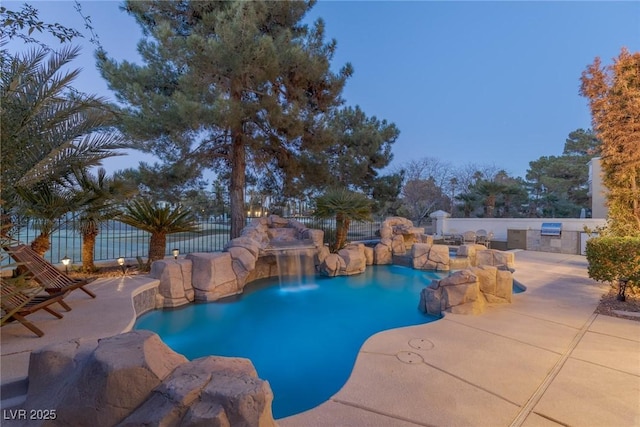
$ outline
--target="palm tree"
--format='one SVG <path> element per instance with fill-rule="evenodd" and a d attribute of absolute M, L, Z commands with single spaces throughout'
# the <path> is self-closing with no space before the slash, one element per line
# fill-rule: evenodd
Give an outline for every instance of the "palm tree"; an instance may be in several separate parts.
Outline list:
<path fill-rule="evenodd" d="M 78 93 L 71 85 L 79 73 L 79 69 L 64 71 L 66 66 L 79 55 L 79 48 L 65 47 L 56 52 L 50 52 L 45 49 L 36 49 L 24 54 L 12 56 L 4 55 L 0 57 L 0 142 L 3 166 L 8 165 L 0 169 L 0 179 L 3 202 L 2 207 L 3 212 L 15 215 L 18 208 L 23 207 L 34 213 L 49 201 L 55 204 L 47 207 L 46 222 L 51 219 L 54 212 L 59 213 L 58 217 L 67 212 L 58 205 L 56 194 L 75 185 L 72 172 L 98 165 L 104 158 L 121 154 L 114 150 L 123 147 L 121 135 L 109 129 L 116 118 L 103 98 Z M 30 193 L 40 193 L 38 197 L 30 197 Z M 43 237 L 47 235 L 45 223 Z"/>
<path fill-rule="evenodd" d="M 463 212 L 464 218 L 470 218 L 471 214 L 475 209 L 478 200 L 476 194 L 472 192 L 467 193 L 461 193 L 455 196 L 455 199 L 462 202 L 462 206 L 458 206 Z"/>
<path fill-rule="evenodd" d="M 161 206 L 157 203 L 151 202 L 148 198 L 142 197 L 133 200 L 125 206 L 124 212 L 118 218 L 118 220 L 133 227 L 149 232 L 151 234 L 149 246 L 148 263 L 148 267 L 154 261 L 163 259 L 165 255 L 166 241 L 166 235 L 181 232 L 189 232 L 198 231 L 198 226 L 192 212 L 184 209 L 180 206 L 173 208 L 169 205 Z"/>
<path fill-rule="evenodd" d="M 124 181 L 107 177 L 105 168 L 99 168 L 95 176 L 84 169 L 78 173 L 77 180 L 86 198 L 80 209 L 78 220 L 78 228 L 82 236 L 82 270 L 86 272 L 92 272 L 96 270 L 94 262 L 94 252 L 96 240 L 102 225 L 115 218 L 121 213 L 119 206 L 124 199 L 133 195 L 137 191 L 134 187 L 127 185 Z"/>
<path fill-rule="evenodd" d="M 346 189 L 332 189 L 316 199 L 316 207 L 315 216 L 319 218 L 329 218 L 335 216 L 336 222 L 336 231 L 335 242 L 330 248 L 331 252 L 336 252 L 345 246 L 347 239 L 347 234 L 352 220 L 361 221 L 371 221 L 371 200 L 362 194 L 350 191 Z"/>
<path fill-rule="evenodd" d="M 19 199 L 17 207 L 21 211 L 29 218 L 33 220 L 33 226 L 40 231 L 39 235 L 31 242 L 31 246 L 34 251 L 42 256 L 50 249 L 50 235 L 57 229 L 60 224 L 58 220 L 79 204 L 79 196 L 77 192 L 64 187 L 54 182 L 53 181 L 39 183 L 28 189 L 21 187 L 17 187 L 16 190 Z"/>
<path fill-rule="evenodd" d="M 501 194 L 507 187 L 503 184 L 498 182 L 490 181 L 480 181 L 476 186 L 476 190 L 479 194 L 485 198 L 485 211 L 486 217 L 490 218 L 494 218 L 494 212 L 496 204 L 497 196 Z"/>

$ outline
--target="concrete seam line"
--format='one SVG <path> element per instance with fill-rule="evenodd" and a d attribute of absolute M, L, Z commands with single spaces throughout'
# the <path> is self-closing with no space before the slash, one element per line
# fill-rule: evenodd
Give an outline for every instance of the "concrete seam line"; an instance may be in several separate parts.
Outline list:
<path fill-rule="evenodd" d="M 503 396 L 500 395 L 495 392 L 488 389 L 472 382 L 459 376 L 434 365 L 426 361 L 422 363 L 445 374 L 452 377 L 473 387 L 483 391 L 496 397 L 504 401 L 517 407 L 520 405 L 516 402 L 512 401 Z"/>
<path fill-rule="evenodd" d="M 513 341 L 525 345 L 532 347 L 548 352 L 558 355 L 563 354 L 558 351 L 552 350 L 548 348 L 542 347 L 538 345 L 512 337 L 494 332 L 490 330 L 477 327 L 454 321 L 451 321 L 460 324 L 458 325 L 466 326 L 472 329 L 492 335 L 497 337 L 507 339 L 505 340 Z"/>
<path fill-rule="evenodd" d="M 390 418 L 399 420 L 407 422 L 414 424 L 418 426 L 429 427 L 436 427 L 436 425 L 419 422 L 410 419 L 405 417 L 393 415 L 380 411 L 369 408 L 365 406 L 345 401 L 338 399 L 331 399 L 333 402 L 347 406 L 373 413 L 384 416 Z"/>
<path fill-rule="evenodd" d="M 510 425 L 510 427 L 520 427 L 535 407 L 567 361 L 573 351 L 580 342 L 598 315 L 595 311 L 586 322 L 574 338 L 569 346 L 540 385 L 528 400 L 519 412 Z"/>

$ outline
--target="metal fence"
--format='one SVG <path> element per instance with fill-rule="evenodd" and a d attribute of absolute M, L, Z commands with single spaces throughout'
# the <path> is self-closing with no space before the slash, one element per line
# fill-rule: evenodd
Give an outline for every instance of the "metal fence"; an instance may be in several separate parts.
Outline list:
<path fill-rule="evenodd" d="M 130 258 L 147 257 L 150 234 L 117 221 L 110 221 L 101 226 L 94 249 L 94 261 L 114 261 L 120 257 Z M 222 250 L 230 238 L 230 225 L 229 221 L 211 219 L 204 221 L 199 221 L 199 231 L 171 234 L 167 236 L 166 255 L 170 255 L 173 248 L 179 249 L 182 254 L 194 252 L 213 252 Z M 80 264 L 82 260 L 82 237 L 75 222 L 74 217 L 70 215 L 68 219 L 61 219 L 50 237 L 51 247 L 45 254 L 45 258 L 54 263 L 58 264 L 63 257 L 70 257 L 72 264 Z M 348 239 L 352 241 L 374 239 L 380 227 L 380 222 L 351 222 Z M 297 217 L 293 218 L 310 228 L 321 229 L 329 236 L 335 228 L 335 219 L 322 220 L 311 217 Z M 27 221 L 14 238 L 23 243 L 30 243 L 38 236 L 39 230 L 35 228 L 31 222 Z M 248 223 L 253 219 L 249 218 Z"/>

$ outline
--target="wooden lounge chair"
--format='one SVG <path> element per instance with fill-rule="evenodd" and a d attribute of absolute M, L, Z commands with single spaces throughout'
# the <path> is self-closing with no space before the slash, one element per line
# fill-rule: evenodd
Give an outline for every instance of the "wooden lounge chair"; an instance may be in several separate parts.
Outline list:
<path fill-rule="evenodd" d="M 59 319 L 64 316 L 48 307 L 52 304 L 61 302 L 67 292 L 59 292 L 55 294 L 47 295 L 29 295 L 18 288 L 3 280 L 0 287 L 1 293 L 0 299 L 3 312 L 3 325 L 5 321 L 7 322 L 18 321 L 41 338 L 45 333 L 37 327 L 31 322 L 24 317 L 41 309 L 48 312 Z"/>
<path fill-rule="evenodd" d="M 9 255 L 26 270 L 27 277 L 32 279 L 44 287 L 45 291 L 51 294 L 79 289 L 93 298 L 97 297 L 94 293 L 84 287 L 94 279 L 73 279 L 69 277 L 39 255 L 28 245 L 23 244 L 4 248 L 9 254 Z M 64 301 L 60 300 L 60 304 L 68 311 L 72 310 Z"/>

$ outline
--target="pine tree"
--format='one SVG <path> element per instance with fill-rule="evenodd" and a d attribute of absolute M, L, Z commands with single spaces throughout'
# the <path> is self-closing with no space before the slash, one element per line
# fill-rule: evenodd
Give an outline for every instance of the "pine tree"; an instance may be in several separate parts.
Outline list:
<path fill-rule="evenodd" d="M 341 104 L 340 93 L 352 70 L 348 63 L 336 74 L 329 69 L 337 42 L 324 43 L 324 23 L 318 19 L 311 28 L 301 22 L 315 2 L 283 1 L 172 1 L 127 1 L 124 9 L 135 17 L 144 30 L 145 38 L 138 44 L 144 65 L 112 60 L 103 51 L 98 54 L 99 67 L 120 101 L 126 104 L 123 130 L 138 141 L 137 148 L 151 152 L 169 163 L 182 162 L 185 171 L 224 168 L 230 169 L 229 192 L 231 212 L 231 238 L 238 237 L 245 224 L 244 193 L 247 165 L 273 164 L 290 176 L 298 172 L 300 153 L 309 149 L 320 150 L 327 141 L 326 114 Z"/>

